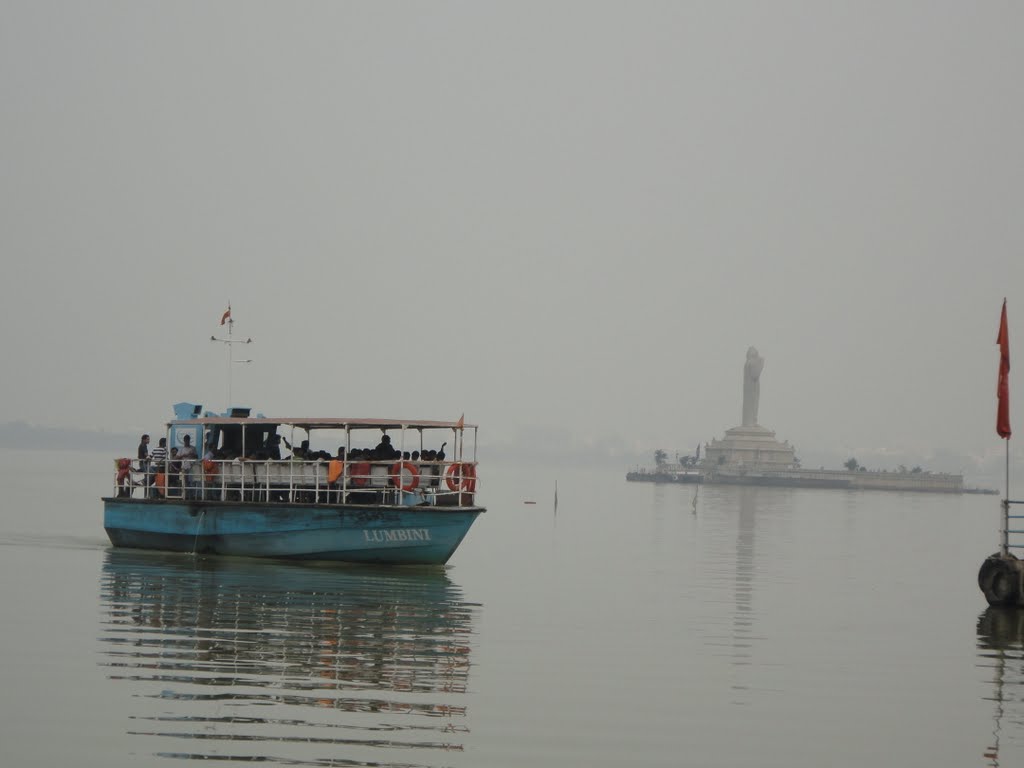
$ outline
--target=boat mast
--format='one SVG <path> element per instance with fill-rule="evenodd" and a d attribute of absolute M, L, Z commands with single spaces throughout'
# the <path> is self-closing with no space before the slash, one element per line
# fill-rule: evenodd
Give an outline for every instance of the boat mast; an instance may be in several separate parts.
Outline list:
<path fill-rule="evenodd" d="M 233 339 L 233 327 L 234 321 L 231 312 L 230 301 L 228 307 L 221 320 L 221 325 L 227 324 L 228 328 L 227 338 L 221 338 L 211 335 L 210 341 L 219 342 L 226 345 L 228 354 L 227 381 L 227 400 L 224 413 L 229 413 L 232 406 L 232 373 L 234 364 L 247 364 L 253 362 L 251 359 L 233 360 L 233 345 L 238 344 L 252 344 L 251 337 L 242 340 Z"/>

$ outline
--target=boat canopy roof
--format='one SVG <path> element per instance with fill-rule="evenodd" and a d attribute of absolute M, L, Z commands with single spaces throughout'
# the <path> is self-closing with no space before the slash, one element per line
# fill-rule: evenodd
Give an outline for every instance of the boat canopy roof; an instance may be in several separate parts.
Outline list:
<path fill-rule="evenodd" d="M 269 427 L 283 425 L 298 427 L 308 431 L 315 429 L 351 430 L 426 429 L 476 430 L 477 425 L 452 421 L 393 419 L 341 418 L 337 417 L 317 418 L 304 417 L 298 418 L 240 417 L 218 416 L 210 416 L 182 419 L 176 419 L 168 422 L 168 426 L 222 426 L 231 425 L 261 427 Z"/>

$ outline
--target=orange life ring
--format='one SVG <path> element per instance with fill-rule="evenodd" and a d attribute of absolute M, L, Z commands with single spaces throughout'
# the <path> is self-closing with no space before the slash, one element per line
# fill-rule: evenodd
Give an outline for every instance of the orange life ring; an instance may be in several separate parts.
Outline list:
<path fill-rule="evenodd" d="M 406 492 L 410 492 L 414 490 L 418 487 L 420 480 L 420 474 L 418 468 L 412 463 L 408 461 L 397 461 L 390 469 L 390 482 L 395 486 Z M 411 478 L 408 483 L 403 485 L 401 482 L 401 473 L 403 469 L 408 470 L 411 476 Z"/>
<path fill-rule="evenodd" d="M 470 463 L 454 463 L 445 471 L 445 481 L 450 491 L 454 492 L 460 490 L 470 493 L 475 491 L 476 474 L 474 465 Z"/>
<path fill-rule="evenodd" d="M 370 481 L 371 466 L 369 462 L 357 462 L 350 467 L 350 479 L 352 486 L 359 488 L 366 487 Z"/>

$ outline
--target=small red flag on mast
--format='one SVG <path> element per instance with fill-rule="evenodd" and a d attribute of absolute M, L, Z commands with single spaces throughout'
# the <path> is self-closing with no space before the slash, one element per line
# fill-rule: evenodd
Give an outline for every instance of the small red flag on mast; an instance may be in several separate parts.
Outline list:
<path fill-rule="evenodd" d="M 996 431 L 1001 438 L 1009 439 L 1012 434 L 1009 417 L 1009 379 L 1010 361 L 1006 301 L 1004 297 L 998 335 L 996 342 L 1000 347 L 1000 362 L 997 389 L 997 410 Z"/>
<path fill-rule="evenodd" d="M 464 428 L 464 414 L 462 414 L 456 424 L 456 429 L 460 429 Z"/>
<path fill-rule="evenodd" d="M 231 308 L 229 303 L 228 309 L 223 313 L 220 323 L 223 326 L 231 317 Z"/>

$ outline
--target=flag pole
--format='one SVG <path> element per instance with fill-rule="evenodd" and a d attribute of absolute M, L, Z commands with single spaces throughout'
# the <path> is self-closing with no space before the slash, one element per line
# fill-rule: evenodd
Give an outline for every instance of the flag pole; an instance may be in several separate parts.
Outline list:
<path fill-rule="evenodd" d="M 220 324 L 223 326 L 226 321 L 228 328 L 227 338 L 220 338 L 216 336 L 211 336 L 209 340 L 222 343 L 227 346 L 228 356 L 227 385 L 227 400 L 225 413 L 229 413 L 232 407 L 232 381 L 233 365 L 236 363 L 251 363 L 253 360 L 234 360 L 233 355 L 233 347 L 235 343 L 246 344 L 252 344 L 251 337 L 244 340 L 233 340 L 233 325 L 234 321 L 231 312 L 230 301 L 227 310 L 222 316 Z"/>
<path fill-rule="evenodd" d="M 1000 438 L 1005 439 L 1005 494 L 1002 504 L 1002 514 L 1000 544 L 1000 554 L 1005 558 L 1009 556 L 1009 516 L 1010 500 L 1009 473 L 1009 443 L 1012 433 L 1009 416 L 1009 387 L 1010 355 L 1008 335 L 1007 302 L 1005 296 L 1000 317 L 999 329 L 996 341 L 1000 349 L 1000 362 L 997 389 L 997 404 L 996 431 Z"/>
<path fill-rule="evenodd" d="M 1008 557 L 1009 553 L 1009 509 L 1010 505 L 1009 500 L 1009 438 L 1005 438 L 1005 495 L 1001 505 L 1002 509 L 1000 552 L 1001 556 Z"/>

